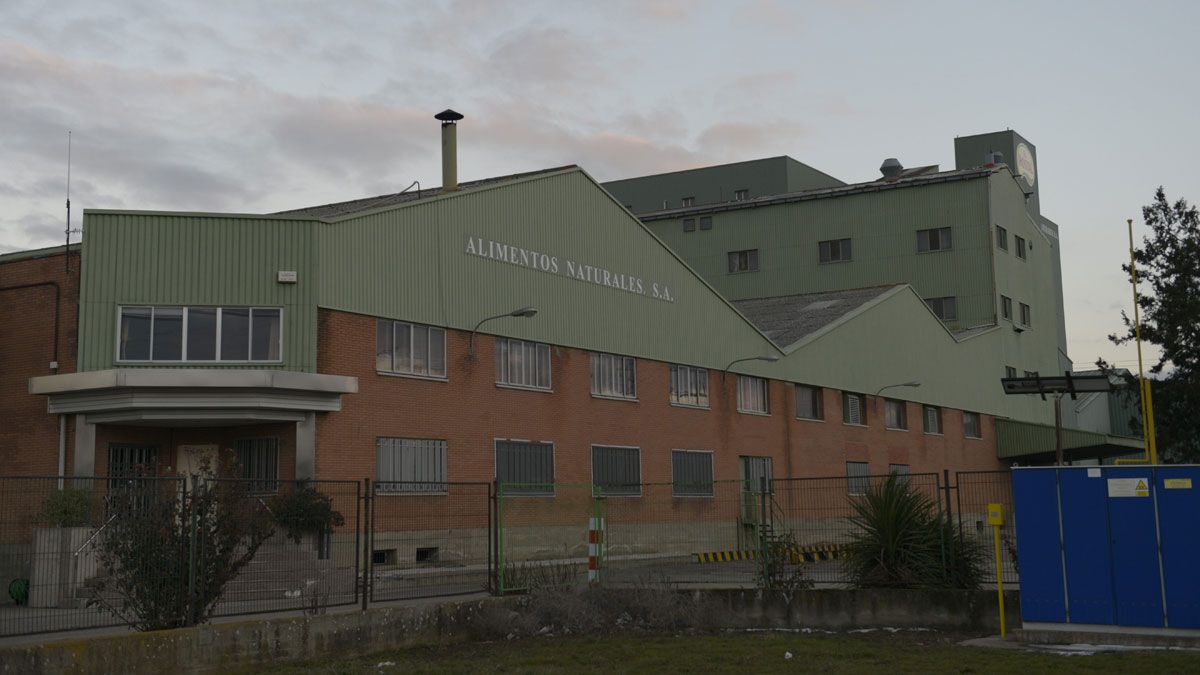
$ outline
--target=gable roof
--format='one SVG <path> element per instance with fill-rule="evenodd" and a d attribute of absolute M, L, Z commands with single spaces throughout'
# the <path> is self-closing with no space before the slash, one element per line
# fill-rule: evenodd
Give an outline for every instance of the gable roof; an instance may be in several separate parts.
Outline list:
<path fill-rule="evenodd" d="M 440 186 L 426 189 L 408 190 L 394 193 L 277 212 L 271 215 L 307 217 L 323 219 L 336 218 L 347 216 L 447 194 Z M 455 193 L 467 191 L 509 181 L 576 168 L 576 165 L 566 165 L 536 171 L 492 177 L 460 183 Z"/>
<path fill-rule="evenodd" d="M 888 284 L 879 286 L 734 301 L 734 306 L 754 325 L 783 350 L 857 312 L 907 284 Z"/>

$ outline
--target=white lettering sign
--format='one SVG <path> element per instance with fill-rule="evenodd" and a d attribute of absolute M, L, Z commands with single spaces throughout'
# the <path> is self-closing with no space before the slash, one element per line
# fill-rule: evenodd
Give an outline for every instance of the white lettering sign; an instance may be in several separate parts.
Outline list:
<path fill-rule="evenodd" d="M 539 251 L 511 245 L 480 237 L 467 236 L 464 253 L 499 262 L 510 264 L 560 276 L 565 276 L 579 281 L 607 287 L 667 302 L 674 302 L 675 297 L 667 284 L 654 281 L 647 281 L 638 276 L 601 267 Z"/>

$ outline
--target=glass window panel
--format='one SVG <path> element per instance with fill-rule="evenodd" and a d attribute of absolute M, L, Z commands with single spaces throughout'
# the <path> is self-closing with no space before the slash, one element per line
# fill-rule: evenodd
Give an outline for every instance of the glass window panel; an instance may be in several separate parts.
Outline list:
<path fill-rule="evenodd" d="M 377 332 L 376 369 L 380 371 L 393 371 L 393 329 L 392 322 L 388 320 L 380 319 L 377 322 Z"/>
<path fill-rule="evenodd" d="M 221 308 L 221 330 L 220 359 L 226 361 L 244 361 L 249 359 L 250 312 L 249 308 Z"/>
<path fill-rule="evenodd" d="M 272 361 L 279 360 L 281 355 L 280 310 L 272 308 L 262 309 L 257 308 L 252 310 L 252 319 L 251 334 L 252 338 L 251 359 L 258 361 Z"/>
<path fill-rule="evenodd" d="M 149 360 L 150 356 L 152 309 L 147 307 L 128 307 L 121 310 L 120 356 L 121 360 Z"/>
<path fill-rule="evenodd" d="M 394 324 L 394 366 L 396 372 L 405 373 L 413 373 L 412 364 L 413 362 L 411 350 L 412 336 L 412 326 L 408 324 L 398 322 Z"/>
<path fill-rule="evenodd" d="M 182 360 L 183 317 L 183 308 L 172 308 L 160 307 L 153 310 L 153 339 L 151 359 L 158 361 L 175 361 Z"/>
<path fill-rule="evenodd" d="M 430 374 L 435 376 L 444 377 L 446 373 L 446 353 L 445 330 L 438 328 L 429 328 L 430 347 L 429 354 L 429 370 Z"/>
<path fill-rule="evenodd" d="M 217 309 L 196 307 L 187 309 L 187 350 L 186 359 L 190 361 L 210 361 L 216 359 L 217 326 Z"/>
<path fill-rule="evenodd" d="M 412 373 L 420 375 L 428 375 L 429 336 L 429 331 L 427 327 L 423 326 L 412 326 Z"/>
<path fill-rule="evenodd" d="M 495 343 L 496 349 L 496 381 L 500 383 L 505 383 L 509 382 L 508 365 L 508 341 L 503 339 L 497 339 Z"/>

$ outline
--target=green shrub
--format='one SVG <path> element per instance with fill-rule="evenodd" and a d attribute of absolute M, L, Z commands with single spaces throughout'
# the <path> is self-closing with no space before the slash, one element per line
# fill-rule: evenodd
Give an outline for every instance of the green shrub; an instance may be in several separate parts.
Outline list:
<path fill-rule="evenodd" d="M 53 492 L 45 498 L 38 513 L 34 519 L 36 523 L 56 527 L 80 527 L 89 525 L 89 515 L 91 495 L 89 490 L 69 488 Z"/>
<path fill-rule="evenodd" d="M 298 484 L 294 489 L 283 492 L 273 497 L 269 503 L 269 507 L 275 522 L 284 532 L 286 537 L 299 544 L 304 534 L 320 535 L 330 532 L 333 528 L 343 526 L 346 520 L 341 513 L 333 509 L 330 497 L 307 484 Z"/>
<path fill-rule="evenodd" d="M 894 588 L 977 588 L 983 578 L 983 552 L 976 543 L 960 536 L 958 530 L 929 497 L 913 490 L 908 480 L 892 475 L 885 481 L 870 488 L 865 495 L 851 499 L 851 505 L 855 514 L 851 520 L 854 532 L 844 563 L 849 577 L 856 586 Z"/>

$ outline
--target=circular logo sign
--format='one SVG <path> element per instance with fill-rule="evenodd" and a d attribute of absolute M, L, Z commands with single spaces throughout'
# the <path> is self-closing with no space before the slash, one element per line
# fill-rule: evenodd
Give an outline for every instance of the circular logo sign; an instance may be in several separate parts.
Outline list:
<path fill-rule="evenodd" d="M 1034 160 L 1031 151 L 1027 145 L 1023 143 L 1019 143 L 1016 149 L 1016 163 L 1018 175 L 1022 176 L 1028 181 L 1031 186 L 1034 185 L 1036 178 L 1036 172 Z"/>

